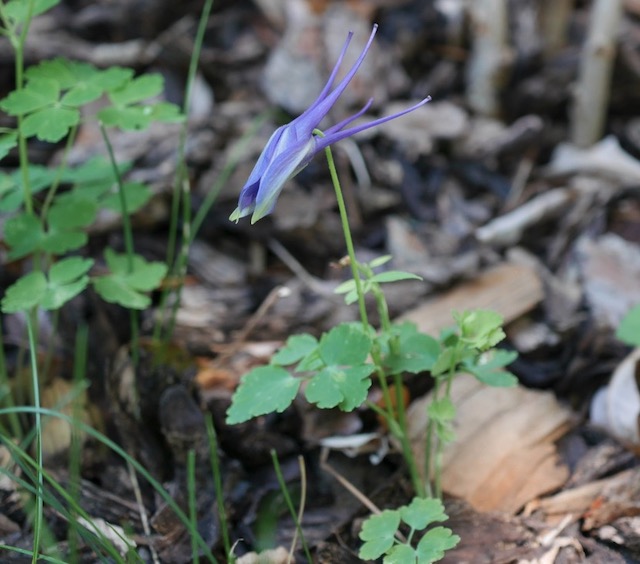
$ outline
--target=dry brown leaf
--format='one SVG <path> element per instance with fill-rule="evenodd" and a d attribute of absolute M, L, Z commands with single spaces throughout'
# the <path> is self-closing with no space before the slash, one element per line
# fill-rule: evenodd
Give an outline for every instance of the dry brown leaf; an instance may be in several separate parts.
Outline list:
<path fill-rule="evenodd" d="M 572 416 L 570 410 L 560 404 L 552 393 L 525 389 L 521 387 L 509 388 L 488 388 L 469 375 L 460 375 L 453 382 L 451 393 L 457 412 L 455 426 L 456 440 L 446 447 L 444 452 L 442 485 L 445 492 L 464 499 L 479 511 L 499 510 L 514 513 L 534 497 L 561 487 L 568 478 L 568 469 L 559 460 L 554 442 L 570 428 Z M 430 396 L 426 396 L 412 403 L 408 412 L 408 423 L 413 449 L 418 461 L 424 461 L 424 439 L 427 420 L 426 411 Z"/>

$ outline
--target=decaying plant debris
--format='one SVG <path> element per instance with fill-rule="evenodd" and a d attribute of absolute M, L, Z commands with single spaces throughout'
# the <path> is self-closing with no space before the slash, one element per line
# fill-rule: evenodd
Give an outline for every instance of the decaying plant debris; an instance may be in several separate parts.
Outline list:
<path fill-rule="evenodd" d="M 344 489 L 347 482 L 380 508 L 397 506 L 410 498 L 409 488 L 384 430 L 372 413 L 317 412 L 302 406 L 237 426 L 226 426 L 223 416 L 239 378 L 251 367 L 268 361 L 278 343 L 297 330 L 315 334 L 357 314 L 332 293 L 348 274 L 339 262 L 344 253 L 333 193 L 324 161 L 318 158 L 287 185 L 272 216 L 253 226 L 228 222 L 239 192 L 273 129 L 306 108 L 322 86 L 348 29 L 356 31 L 354 41 L 365 41 L 373 21 L 379 23 L 379 39 L 357 78 L 329 117 L 335 124 L 374 97 L 371 117 L 388 114 L 430 95 L 434 100 L 408 118 L 338 144 L 335 153 L 362 261 L 389 252 L 395 267 L 421 275 L 425 281 L 404 281 L 388 290 L 392 315 L 408 317 L 436 332 L 446 325 L 450 310 L 478 307 L 497 308 L 507 319 L 508 346 L 521 354 L 512 369 L 529 390 L 521 390 L 546 435 L 514 437 L 511 441 L 534 441 L 538 460 L 499 451 L 504 482 L 518 483 L 518 489 L 477 493 L 475 470 L 462 451 L 450 453 L 458 487 L 448 492 L 449 525 L 463 540 L 445 562 L 622 562 L 639 560 L 638 434 L 599 428 L 588 422 L 589 402 L 630 352 L 613 334 L 625 311 L 640 302 L 640 120 L 638 112 L 640 85 L 640 9 L 635 1 L 478 0 L 470 11 L 464 1 L 383 0 L 254 2 L 218 2 L 209 21 L 189 122 L 186 156 L 195 212 L 211 190 L 221 190 L 192 248 L 173 343 L 160 365 L 143 361 L 138 369 L 131 367 L 126 314 L 86 294 L 63 309 L 56 334 L 48 317 L 41 319 L 40 344 L 56 351 L 44 387 L 50 407 L 63 397 L 72 377 L 74 331 L 85 320 L 89 325 L 88 387 L 82 418 L 115 439 L 165 485 L 178 503 L 185 505 L 187 450 L 197 452 L 198 522 L 210 544 L 220 550 L 220 524 L 214 507 L 215 489 L 208 468 L 206 413 L 212 416 L 220 444 L 229 527 L 239 555 L 258 549 L 256 526 L 269 515 L 268 501 L 279 490 L 269 452 L 276 451 L 292 489 L 301 482 L 298 454 L 304 456 L 308 494 L 303 529 L 318 562 L 355 562 L 359 522 L 368 510 Z M 27 64 L 61 55 L 103 66 L 115 64 L 162 72 L 166 79 L 165 98 L 180 103 L 201 2 L 68 1 L 36 20 L 27 43 Z M 192 553 L 184 530 L 150 488 L 137 485 L 131 471 L 89 437 L 84 437 L 79 498 L 92 518 L 123 526 L 140 551 L 152 546 L 163 562 L 186 562 Z M 143 133 L 113 133 L 114 153 L 134 162 L 128 178 L 147 182 L 155 196 L 134 218 L 137 248 L 149 258 L 163 259 L 179 128 L 159 123 Z M 29 548 L 31 539 L 17 484 L 0 477 L 0 543 Z M 22 385 L 25 321 L 16 315 L 2 317 L 3 341 L 16 390 Z M 47 467 L 65 487 L 68 449 L 72 434 L 67 424 L 47 427 Z M 103 215 L 91 229 L 90 252 L 99 257 L 106 242 L 122 248 L 117 216 Z M 104 151 L 99 132 L 83 126 L 68 161 L 77 165 Z M 36 163 L 59 162 L 61 146 L 34 143 L 28 148 Z M 283 515 L 269 539 L 273 547 L 289 546 L 296 529 Z M 23 265 L 8 261 L 0 244 L 0 290 L 17 278 Z M 1 94 L 10 91 L 11 50 L 0 40 Z M 422 379 L 405 379 L 413 403 L 429 392 Z M 626 384 L 638 395 L 637 355 Z M 60 536 L 66 527 L 51 509 L 45 516 Z M 637 404 L 630 405 L 624 424 L 637 426 Z M 229 162 L 238 164 L 222 187 L 217 184 Z M 153 308 L 142 317 L 148 331 L 159 312 Z M 12 467 L 11 453 L 0 449 L 0 466 Z M 13 153 L 1 163 L 7 171 L 17 164 Z M 497 427 L 480 439 L 500 442 Z M 469 448 L 492 450 L 467 438 Z M 528 397 L 545 398 L 541 411 Z M 604 393 L 615 395 L 616 379 Z M 151 343 L 141 357 L 155 354 Z M 543 478 L 535 469 L 551 468 Z"/>

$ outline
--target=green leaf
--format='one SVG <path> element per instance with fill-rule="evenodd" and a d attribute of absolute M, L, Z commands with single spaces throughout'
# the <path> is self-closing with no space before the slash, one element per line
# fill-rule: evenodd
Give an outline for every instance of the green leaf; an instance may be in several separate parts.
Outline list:
<path fill-rule="evenodd" d="M 0 135 L 0 160 L 4 158 L 17 144 L 17 133 L 13 132 Z M 0 195 L 2 194 L 2 190 L 0 186 Z"/>
<path fill-rule="evenodd" d="M 640 304 L 632 308 L 625 316 L 621 322 L 616 332 L 616 337 L 620 340 L 632 346 L 640 346 Z"/>
<path fill-rule="evenodd" d="M 93 259 L 78 257 L 70 257 L 59 261 L 50 267 L 49 276 L 50 283 L 57 285 L 67 284 L 76 280 L 88 272 L 94 263 Z"/>
<path fill-rule="evenodd" d="M 362 529 L 359 534 L 359 538 L 365 542 L 359 551 L 359 557 L 364 560 L 374 560 L 378 558 L 389 551 L 395 542 L 395 534 L 400 523 L 400 515 L 398 511 L 386 509 L 379 514 L 370 516 L 363 524 Z"/>
<path fill-rule="evenodd" d="M 36 271 L 25 275 L 8 288 L 5 295 L 2 300 L 1 304 L 3 313 L 14 313 L 20 311 L 26 311 L 39 304 L 43 297 L 46 291 L 47 285 L 46 277 L 42 272 Z"/>
<path fill-rule="evenodd" d="M 4 8 L 6 16 L 15 23 L 23 23 L 29 14 L 29 2 L 24 0 L 10 0 Z M 60 0 L 34 0 L 31 13 L 31 17 L 34 17 L 49 10 L 60 2 Z"/>
<path fill-rule="evenodd" d="M 429 418 L 440 423 L 447 423 L 451 421 L 455 418 L 456 412 L 454 405 L 449 396 L 446 396 L 432 401 L 428 407 L 428 412 Z"/>
<path fill-rule="evenodd" d="M 46 233 L 44 238 L 38 248 L 47 252 L 60 255 L 66 252 L 80 248 L 86 245 L 88 238 L 86 233 L 78 231 L 55 231 L 54 230 Z"/>
<path fill-rule="evenodd" d="M 462 367 L 468 372 L 472 374 L 479 380 L 487 385 L 495 387 L 509 387 L 517 385 L 518 381 L 514 375 L 504 369 L 504 367 L 514 361 L 518 357 L 517 352 L 501 350 L 495 350 L 482 356 L 478 362 L 472 362 L 466 359 Z"/>
<path fill-rule="evenodd" d="M 272 356 L 272 363 L 287 366 L 295 363 L 301 360 L 317 348 L 318 343 L 315 337 L 309 334 L 302 334 L 289 337 L 285 345 Z"/>
<path fill-rule="evenodd" d="M 461 313 L 454 313 L 453 316 L 461 332 L 461 338 L 471 346 L 480 350 L 484 350 L 493 347 L 506 337 L 502 328 L 503 322 L 503 318 L 496 312 L 492 310 L 474 310 Z"/>
<path fill-rule="evenodd" d="M 431 369 L 432 375 L 437 376 L 447 373 L 454 370 L 460 361 L 457 351 L 455 347 L 448 346 L 442 350 Z"/>
<path fill-rule="evenodd" d="M 442 503 L 439 499 L 433 498 L 423 498 L 415 497 L 410 504 L 399 508 L 401 519 L 414 530 L 420 531 L 426 528 L 430 524 L 447 520 L 447 516 Z"/>
<path fill-rule="evenodd" d="M 119 304 L 125 307 L 136 309 L 145 309 L 150 303 L 150 299 L 140 292 L 150 291 L 158 287 L 166 273 L 167 269 L 165 264 L 158 262 L 147 262 L 142 256 L 134 255 L 130 261 L 127 255 L 118 255 L 113 250 L 106 248 L 105 253 L 105 259 L 111 273 L 94 279 L 93 283 L 96 290 L 105 301 Z"/>
<path fill-rule="evenodd" d="M 391 374 L 397 374 L 402 372 L 417 373 L 431 370 L 440 354 L 440 345 L 437 340 L 430 336 L 419 332 L 414 324 L 410 323 L 394 326 L 394 334 L 396 345 L 384 360 Z"/>
<path fill-rule="evenodd" d="M 22 129 L 25 136 L 34 136 L 43 141 L 54 143 L 59 141 L 67 135 L 71 127 L 77 125 L 80 120 L 80 112 L 76 109 L 65 108 L 60 106 L 41 109 L 28 115 L 22 122 Z"/>
<path fill-rule="evenodd" d="M 94 221 L 98 211 L 96 203 L 90 199 L 76 197 L 71 202 L 70 200 L 58 199 L 51 208 L 47 216 L 47 221 L 50 227 L 58 231 L 70 231 L 77 228 L 89 226 Z"/>
<path fill-rule="evenodd" d="M 151 190 L 144 184 L 137 182 L 124 182 L 123 187 L 128 213 L 134 213 L 144 206 L 150 199 L 152 195 Z M 114 191 L 107 194 L 99 201 L 102 206 L 122 214 L 121 199 L 116 187 Z"/>
<path fill-rule="evenodd" d="M 163 77 L 158 73 L 143 75 L 124 84 L 117 88 L 110 91 L 109 96 L 114 105 L 119 106 L 127 106 L 154 97 L 162 92 L 164 83 Z"/>
<path fill-rule="evenodd" d="M 5 242 L 10 246 L 9 258 L 13 260 L 30 254 L 40 247 L 45 237 L 44 231 L 40 222 L 35 216 L 23 213 L 9 219 L 5 222 L 4 229 L 4 234 Z"/>
<path fill-rule="evenodd" d="M 321 337 L 319 348 L 319 352 L 322 359 L 326 365 L 355 365 L 363 363 L 369 355 L 372 345 L 372 341 L 369 335 L 364 332 L 362 325 L 355 323 L 344 323 L 335 327 Z"/>
<path fill-rule="evenodd" d="M 17 170 L 8 175 L 0 173 L 0 211 L 7 212 L 13 212 L 20 208 L 23 202 L 23 185 L 22 174 L 20 170 Z M 38 165 L 29 165 L 27 172 L 31 186 L 32 194 L 39 192 L 50 186 L 56 175 L 56 171 L 47 167 Z"/>
<path fill-rule="evenodd" d="M 320 371 L 310 380 L 305 389 L 305 396 L 310 403 L 314 403 L 321 408 L 332 408 L 337 406 L 344 411 L 351 411 L 361 405 L 366 400 L 368 391 L 371 385 L 371 381 L 369 377 L 374 370 L 374 365 L 360 365 L 342 369 L 336 366 L 329 366 Z"/>
<path fill-rule="evenodd" d="M 58 82 L 54 80 L 37 79 L 30 82 L 22 89 L 13 91 L 5 98 L 0 103 L 0 108 L 11 115 L 23 115 L 50 106 L 58 101 L 60 92 L 60 87 Z"/>
<path fill-rule="evenodd" d="M 384 265 L 392 259 L 392 255 L 383 255 L 381 256 L 376 258 L 369 262 L 368 264 L 371 269 Z"/>
<path fill-rule="evenodd" d="M 339 285 L 334 289 L 334 293 L 338 294 L 342 294 L 350 292 L 355 290 L 356 286 L 355 285 L 355 280 L 351 279 L 344 282 Z"/>
<path fill-rule="evenodd" d="M 369 280 L 377 284 L 383 283 L 387 283 L 400 281 L 405 280 L 423 280 L 420 276 L 407 272 L 393 270 L 376 274 Z"/>
<path fill-rule="evenodd" d="M 446 551 L 452 549 L 459 543 L 460 539 L 458 535 L 453 534 L 451 530 L 447 528 L 438 526 L 428 531 L 422 538 L 418 544 L 417 548 L 418 564 L 430 564 L 438 561 L 443 558 Z"/>
<path fill-rule="evenodd" d="M 227 412 L 227 424 L 236 424 L 244 422 L 254 417 L 274 412 L 281 412 L 288 408 L 296 397 L 301 381 L 294 377 L 281 367 L 269 365 L 255 368 L 241 378 L 240 384 L 233 396 L 231 405 Z"/>
<path fill-rule="evenodd" d="M 126 308 L 135 309 L 145 309 L 150 305 L 151 301 L 149 297 L 137 291 L 127 284 L 125 280 L 117 276 L 102 276 L 92 280 L 95 291 L 106 301 L 112 303 L 116 303 Z"/>
<path fill-rule="evenodd" d="M 417 551 L 407 544 L 397 544 L 391 548 L 383 559 L 383 564 L 415 564 L 417 561 Z"/>
<path fill-rule="evenodd" d="M 41 307 L 51 310 L 60 308 L 65 303 L 74 297 L 85 289 L 89 282 L 89 278 L 86 274 L 93 264 L 93 259 L 84 259 L 80 257 L 71 257 L 62 260 L 52 266 L 49 272 L 49 278 L 46 291 L 40 303 Z"/>

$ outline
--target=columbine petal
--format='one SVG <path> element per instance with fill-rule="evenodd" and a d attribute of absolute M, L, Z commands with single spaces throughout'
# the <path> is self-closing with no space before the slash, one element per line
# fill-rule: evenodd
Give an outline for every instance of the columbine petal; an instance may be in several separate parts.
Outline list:
<path fill-rule="evenodd" d="M 341 52 L 326 84 L 317 98 L 308 109 L 290 123 L 277 129 L 271 137 L 251 173 L 240 194 L 238 206 L 229 218 L 234 221 L 251 214 L 253 223 L 272 212 L 276 201 L 286 182 L 301 171 L 309 162 L 317 152 L 335 142 L 408 113 L 428 102 L 431 98 L 426 98 L 419 103 L 405 110 L 362 125 L 344 129 L 365 113 L 372 104 L 372 99 L 358 112 L 326 130 L 322 135 L 313 135 L 315 130 L 353 78 L 364 60 L 377 31 L 375 24 L 363 50 L 351 68 L 337 85 L 333 86 L 353 35 L 349 33 Z"/>
<path fill-rule="evenodd" d="M 254 223 L 271 212 L 279 195 L 287 181 L 294 176 L 307 165 L 315 153 L 316 142 L 314 138 L 301 141 L 297 146 L 290 147 L 288 151 L 280 154 L 269 164 L 261 180 L 255 200 L 255 207 L 250 223 Z"/>

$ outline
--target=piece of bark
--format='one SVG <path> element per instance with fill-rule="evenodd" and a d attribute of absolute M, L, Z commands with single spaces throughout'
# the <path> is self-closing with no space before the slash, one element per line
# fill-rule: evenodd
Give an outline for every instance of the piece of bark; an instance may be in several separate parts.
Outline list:
<path fill-rule="evenodd" d="M 531 310 L 543 300 L 543 288 L 539 277 L 535 270 L 529 266 L 505 263 L 486 271 L 473 280 L 461 284 L 442 295 L 432 299 L 401 316 L 400 321 L 413 321 L 421 331 L 435 336 L 443 329 L 453 324 L 452 312 L 474 309 L 493 309 L 504 318 L 506 324 Z"/>
<path fill-rule="evenodd" d="M 572 415 L 569 409 L 561 405 L 552 393 L 525 389 L 521 387 L 505 388 L 488 388 L 469 375 L 459 375 L 454 379 L 451 389 L 451 397 L 457 413 L 454 425 L 455 441 L 445 446 L 442 464 L 442 484 L 444 491 L 466 500 L 477 510 L 515 512 L 534 497 L 561 487 L 569 476 L 568 468 L 560 462 L 554 442 L 568 431 L 572 423 Z M 424 461 L 425 432 L 427 421 L 427 406 L 431 398 L 426 396 L 411 403 L 407 416 L 412 445 L 417 461 Z"/>

